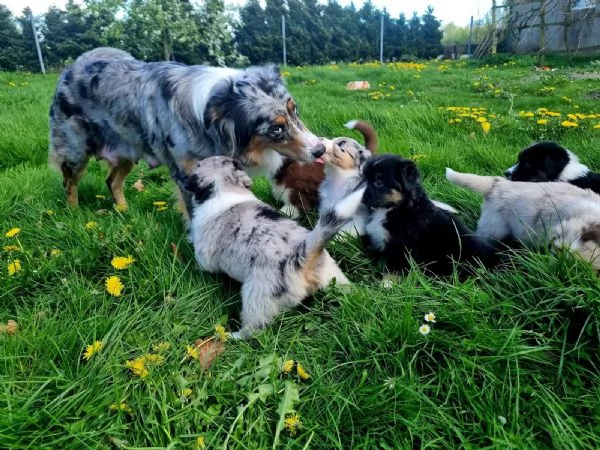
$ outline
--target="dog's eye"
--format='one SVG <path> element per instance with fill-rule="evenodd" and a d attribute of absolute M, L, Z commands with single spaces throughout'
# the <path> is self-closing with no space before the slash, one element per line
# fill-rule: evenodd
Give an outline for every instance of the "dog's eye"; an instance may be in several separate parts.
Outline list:
<path fill-rule="evenodd" d="M 270 127 L 269 132 L 268 131 L 269 135 L 272 139 L 280 139 L 283 135 L 284 130 L 283 126 L 279 125 L 274 125 Z"/>

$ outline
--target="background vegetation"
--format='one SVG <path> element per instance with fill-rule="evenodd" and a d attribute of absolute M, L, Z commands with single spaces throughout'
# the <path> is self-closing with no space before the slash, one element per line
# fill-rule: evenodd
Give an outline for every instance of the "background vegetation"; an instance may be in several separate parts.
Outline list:
<path fill-rule="evenodd" d="M 223 277 L 202 273 L 196 268 L 172 194 L 174 188 L 164 169 L 150 171 L 142 163 L 126 181 L 130 212 L 115 211 L 104 183 L 106 171 L 102 163 L 92 162 L 81 184 L 79 209 L 67 208 L 59 174 L 47 167 L 47 112 L 57 77 L 2 72 L 0 82 L 0 323 L 0 440 L 2 448 L 377 448 L 388 449 L 437 448 L 600 448 L 599 335 L 600 281 L 587 265 L 564 253 L 517 251 L 506 270 L 482 271 L 466 281 L 429 278 L 416 268 L 405 278 L 390 277 L 365 256 L 356 240 L 339 238 L 329 248 L 355 285 L 349 292 L 334 288 L 318 294 L 303 308 L 284 315 L 250 341 L 225 343 L 224 353 L 205 371 L 187 348 L 197 339 L 214 335 L 217 323 L 235 331 L 240 287 Z M 518 150 L 537 139 L 555 139 L 578 154 L 594 170 L 599 171 L 600 119 L 593 65 L 536 73 L 529 58 L 477 64 L 447 62 L 333 65 L 291 69 L 285 74 L 307 125 L 319 135 L 336 136 L 352 133 L 341 125 L 354 117 L 370 120 L 378 130 L 382 150 L 415 159 L 431 197 L 454 204 L 467 224 L 474 227 L 482 198 L 444 181 L 444 167 L 497 175 L 514 163 Z M 369 91 L 345 91 L 347 81 L 366 79 L 372 84 Z M 124 286 L 117 297 L 107 292 L 105 280 L 116 275 Z M 257 179 L 254 188 L 260 197 L 274 204 L 265 180 Z M 437 314 L 428 336 L 418 331 L 429 311 Z M 112 264 L 114 257 L 134 258 L 128 268 Z M 308 374 L 293 368 L 289 360 L 297 361 Z M 140 192 L 133 186 L 139 178 L 146 187 Z"/>
<path fill-rule="evenodd" d="M 131 52 L 137 58 L 148 60 L 175 60 L 187 63 L 208 63 L 216 65 L 241 65 L 249 62 L 253 64 L 282 61 L 281 16 L 286 16 L 287 62 L 292 65 L 319 64 L 334 62 L 367 61 L 379 58 L 380 22 L 383 13 L 385 38 L 384 59 L 389 60 L 437 57 L 441 52 L 441 37 L 440 22 L 436 19 L 431 8 L 421 15 L 392 17 L 368 1 L 358 10 L 352 5 L 343 7 L 333 0 L 324 5 L 314 0 L 267 0 L 264 7 L 256 0 L 250 0 L 238 10 L 227 9 L 223 0 L 203 0 L 193 4 L 185 0 L 170 1 L 164 0 L 87 0 L 81 5 L 70 0 L 63 11 L 53 6 L 44 14 L 35 18 L 46 65 L 53 67 L 62 67 L 88 49 L 98 46 L 115 46 Z M 28 8 L 14 20 L 9 10 L 0 3 L 0 36 L 3 44 L 0 50 L 0 70 L 24 69 L 39 71 Z"/>

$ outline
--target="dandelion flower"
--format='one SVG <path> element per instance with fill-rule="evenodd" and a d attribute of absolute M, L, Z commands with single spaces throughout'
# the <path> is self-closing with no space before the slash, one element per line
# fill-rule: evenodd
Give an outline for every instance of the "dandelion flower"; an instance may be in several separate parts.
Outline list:
<path fill-rule="evenodd" d="M 106 199 L 106 196 L 101 194 L 97 194 L 95 197 L 98 199 Z"/>
<path fill-rule="evenodd" d="M 9 263 L 7 267 L 9 276 L 10 275 L 13 275 L 21 270 L 22 268 L 20 260 L 14 260 L 13 262 Z"/>
<path fill-rule="evenodd" d="M 2 247 L 5 252 L 14 252 L 19 251 L 22 249 L 18 246 L 14 245 L 7 245 Z"/>
<path fill-rule="evenodd" d="M 164 341 L 153 345 L 153 347 L 154 351 L 159 352 L 159 353 L 168 351 L 170 349 L 171 345 L 169 342 L 165 341 Z"/>
<path fill-rule="evenodd" d="M 483 123 L 487 122 L 487 118 L 483 117 L 478 117 L 477 120 L 478 122 Z"/>
<path fill-rule="evenodd" d="M 121 403 L 113 403 L 109 406 L 109 410 L 111 411 L 120 412 L 125 412 L 131 414 L 132 411 L 130 407 L 124 402 L 119 402 Z"/>
<path fill-rule="evenodd" d="M 154 201 L 153 204 L 154 206 L 159 207 L 163 207 L 167 205 L 167 202 L 163 201 Z"/>
<path fill-rule="evenodd" d="M 491 124 L 488 122 L 485 122 L 481 123 L 481 125 L 482 128 L 485 133 L 489 133 L 489 132 L 491 128 Z"/>
<path fill-rule="evenodd" d="M 17 227 L 10 229 L 7 233 L 6 231 L 5 237 L 11 238 L 16 236 L 17 235 L 21 232 L 21 229 Z"/>
<path fill-rule="evenodd" d="M 598 124 L 594 126 L 593 129 L 600 129 L 600 124 Z"/>
<path fill-rule="evenodd" d="M 62 253 L 63 252 L 59 249 L 53 248 L 55 249 L 51 249 L 50 254 L 53 257 L 60 256 Z"/>
<path fill-rule="evenodd" d="M 547 119 L 539 119 L 538 121 L 537 119 L 537 124 L 542 125 L 546 125 L 548 121 Z"/>
<path fill-rule="evenodd" d="M 147 354 L 146 354 L 141 357 L 147 364 L 156 366 L 161 365 L 164 363 L 164 356 L 158 354 L 151 353 Z"/>
<path fill-rule="evenodd" d="M 91 359 L 95 354 L 101 351 L 104 345 L 102 341 L 96 340 L 91 344 L 87 346 L 83 356 L 84 359 L 87 360 Z"/>
<path fill-rule="evenodd" d="M 529 111 L 524 113 L 524 117 L 534 117 L 534 113 Z"/>
<path fill-rule="evenodd" d="M 420 333 L 424 336 L 428 335 L 430 333 L 431 329 L 430 325 L 424 324 L 419 327 L 419 333 Z"/>
<path fill-rule="evenodd" d="M 140 377 L 140 378 L 144 378 L 148 376 L 149 372 L 146 366 L 146 358 L 140 357 L 133 360 L 126 361 L 125 366 L 130 369 L 133 374 Z"/>
<path fill-rule="evenodd" d="M 98 224 L 94 221 L 88 221 L 85 225 L 85 227 L 87 230 L 91 230 L 95 228 L 97 225 Z"/>
<path fill-rule="evenodd" d="M 50 216 L 54 215 L 54 211 L 52 209 L 48 209 L 47 211 L 46 209 L 46 213 L 49 217 Z"/>
<path fill-rule="evenodd" d="M 298 414 L 294 414 L 289 416 L 284 420 L 285 427 L 289 434 L 292 436 L 296 435 L 297 431 L 302 427 L 302 422 L 301 424 L 300 418 Z"/>
<path fill-rule="evenodd" d="M 231 333 L 227 333 L 224 328 L 222 324 L 217 324 L 215 327 L 215 333 L 217 337 L 220 341 L 225 342 L 229 339 Z"/>
<path fill-rule="evenodd" d="M 199 352 L 198 348 L 191 345 L 187 345 L 186 348 L 188 358 L 197 359 L 199 358 Z"/>
<path fill-rule="evenodd" d="M 572 114 L 568 114 L 567 117 L 572 120 L 575 121 L 576 121 L 581 118 L 580 116 L 582 115 L 578 114 L 579 115 Z"/>
<path fill-rule="evenodd" d="M 290 360 L 287 360 L 283 363 L 281 368 L 281 372 L 285 374 L 289 374 L 293 368 L 294 362 L 294 360 L 292 359 L 288 359 Z"/>
<path fill-rule="evenodd" d="M 182 397 L 189 397 L 193 394 L 193 390 L 190 388 L 184 388 L 179 392 L 179 396 Z"/>
<path fill-rule="evenodd" d="M 435 323 L 436 321 L 436 315 L 432 312 L 430 312 L 426 314 L 425 313 L 424 320 L 427 322 Z"/>
<path fill-rule="evenodd" d="M 130 255 L 126 257 L 120 257 L 120 256 L 112 258 L 111 264 L 115 269 L 119 270 L 123 270 L 129 267 L 136 260 Z"/>
<path fill-rule="evenodd" d="M 566 121 L 561 122 L 561 125 L 564 127 L 578 127 L 578 125 L 577 123 L 565 120 Z"/>
<path fill-rule="evenodd" d="M 113 296 L 118 297 L 122 295 L 123 284 L 118 276 L 111 276 L 106 279 L 105 283 L 106 285 L 106 289 L 109 294 Z"/>
<path fill-rule="evenodd" d="M 296 371 L 297 370 L 298 377 L 304 381 L 308 380 L 311 376 L 310 375 L 303 366 L 299 363 L 297 365 Z"/>
<path fill-rule="evenodd" d="M 196 445 L 197 449 L 202 450 L 206 448 L 205 437 L 203 436 L 199 436 L 196 441 Z"/>

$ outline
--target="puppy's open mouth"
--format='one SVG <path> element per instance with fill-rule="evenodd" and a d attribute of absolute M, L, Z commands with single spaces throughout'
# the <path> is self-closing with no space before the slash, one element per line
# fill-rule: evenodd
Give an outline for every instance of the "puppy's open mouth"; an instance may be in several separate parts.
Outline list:
<path fill-rule="evenodd" d="M 315 159 L 314 162 L 321 165 L 324 165 L 325 163 L 324 159 L 321 157 L 319 157 Z"/>

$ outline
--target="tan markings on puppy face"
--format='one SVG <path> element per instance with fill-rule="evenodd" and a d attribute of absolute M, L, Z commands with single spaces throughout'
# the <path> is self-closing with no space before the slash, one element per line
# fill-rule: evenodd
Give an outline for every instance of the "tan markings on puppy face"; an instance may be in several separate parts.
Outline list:
<path fill-rule="evenodd" d="M 400 191 L 393 189 L 387 194 L 383 197 L 384 201 L 390 203 L 399 203 L 403 201 L 404 200 L 404 196 Z"/>
<path fill-rule="evenodd" d="M 326 152 L 324 155 L 324 159 L 327 164 L 346 170 L 354 169 L 358 167 L 359 157 L 358 153 L 359 149 L 354 140 L 343 138 L 336 138 L 338 139 L 331 140 L 325 139 L 323 142 L 326 148 Z"/>

